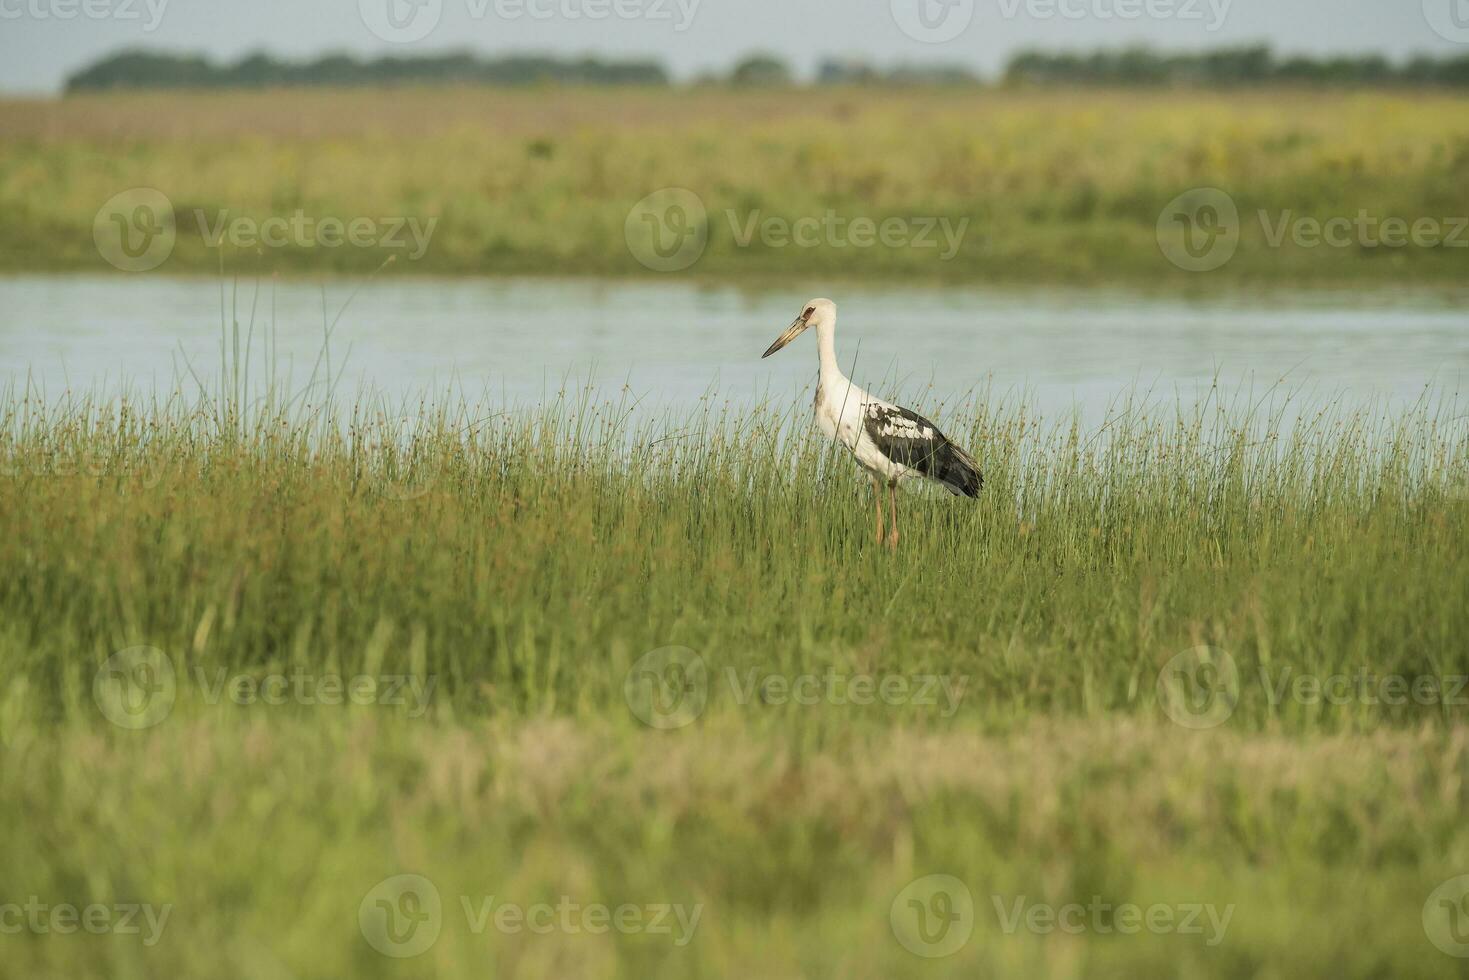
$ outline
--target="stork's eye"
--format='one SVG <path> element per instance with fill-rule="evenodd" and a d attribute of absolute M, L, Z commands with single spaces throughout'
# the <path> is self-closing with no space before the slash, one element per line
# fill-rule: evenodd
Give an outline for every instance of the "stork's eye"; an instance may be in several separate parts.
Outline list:
<path fill-rule="evenodd" d="M 814 314 L 814 307 L 809 307 L 805 309 L 803 314 L 803 318 L 808 319 Z"/>

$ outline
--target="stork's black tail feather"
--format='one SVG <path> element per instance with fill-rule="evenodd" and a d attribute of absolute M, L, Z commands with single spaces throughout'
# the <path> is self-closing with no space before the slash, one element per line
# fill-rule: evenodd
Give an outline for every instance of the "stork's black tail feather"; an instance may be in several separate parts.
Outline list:
<path fill-rule="evenodd" d="M 933 476 L 955 495 L 973 498 L 977 498 L 983 485 L 983 476 L 975 460 L 962 449 L 953 443 L 946 440 L 943 445 L 934 455 L 935 471 Z"/>

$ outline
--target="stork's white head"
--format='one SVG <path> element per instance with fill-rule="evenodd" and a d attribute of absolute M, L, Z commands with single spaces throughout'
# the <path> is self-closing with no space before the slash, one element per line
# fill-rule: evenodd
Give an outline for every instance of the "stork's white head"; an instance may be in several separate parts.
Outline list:
<path fill-rule="evenodd" d="M 808 300 L 796 319 L 784 333 L 776 339 L 763 355 L 762 359 L 778 351 L 788 344 L 797 336 L 810 327 L 834 327 L 836 315 L 836 307 L 833 301 L 823 298 Z"/>

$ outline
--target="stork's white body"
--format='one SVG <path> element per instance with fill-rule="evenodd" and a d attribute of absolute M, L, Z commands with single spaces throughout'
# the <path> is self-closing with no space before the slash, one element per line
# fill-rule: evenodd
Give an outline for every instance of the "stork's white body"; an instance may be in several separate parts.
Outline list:
<path fill-rule="evenodd" d="M 816 325 L 820 371 L 813 409 L 818 427 L 825 436 L 845 448 L 865 471 L 888 485 L 894 484 L 910 473 L 908 468 L 883 454 L 867 432 L 864 423 L 870 405 L 893 408 L 893 404 L 873 396 L 847 378 L 839 368 L 835 352 L 834 321 L 825 318 Z"/>

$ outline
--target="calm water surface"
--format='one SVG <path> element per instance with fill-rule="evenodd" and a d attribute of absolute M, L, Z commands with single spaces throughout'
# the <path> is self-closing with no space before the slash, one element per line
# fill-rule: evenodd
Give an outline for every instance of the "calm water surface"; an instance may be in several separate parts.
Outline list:
<path fill-rule="evenodd" d="M 844 288 L 839 294 L 838 357 L 856 379 L 913 401 L 954 403 L 976 388 L 994 397 L 1027 397 L 1051 418 L 1076 411 L 1093 422 L 1130 390 L 1161 404 L 1200 397 L 1217 377 L 1228 392 L 1259 396 L 1281 381 L 1301 399 L 1381 406 L 1408 404 L 1422 397 L 1454 399 L 1469 380 L 1469 290 L 1233 294 L 1194 298 L 1079 289 L 997 290 L 887 287 Z M 279 370 L 304 383 L 322 346 L 323 324 L 344 308 L 330 347 L 346 394 L 365 386 L 398 401 L 451 387 L 498 403 L 532 404 L 554 395 L 567 379 L 615 396 L 625 385 L 648 406 L 682 411 L 710 392 L 733 403 L 809 397 L 816 361 L 814 339 L 805 336 L 768 361 L 759 356 L 798 310 L 806 291 L 785 287 L 755 291 L 677 283 L 516 280 L 381 279 L 369 282 L 286 282 L 225 286 L 223 300 L 247 330 L 254 302 L 255 351 L 273 323 Z M 173 385 L 186 356 L 201 374 L 218 371 L 222 285 L 208 278 L 0 276 L 0 383 L 31 380 L 51 399 L 66 391 L 149 390 Z"/>

